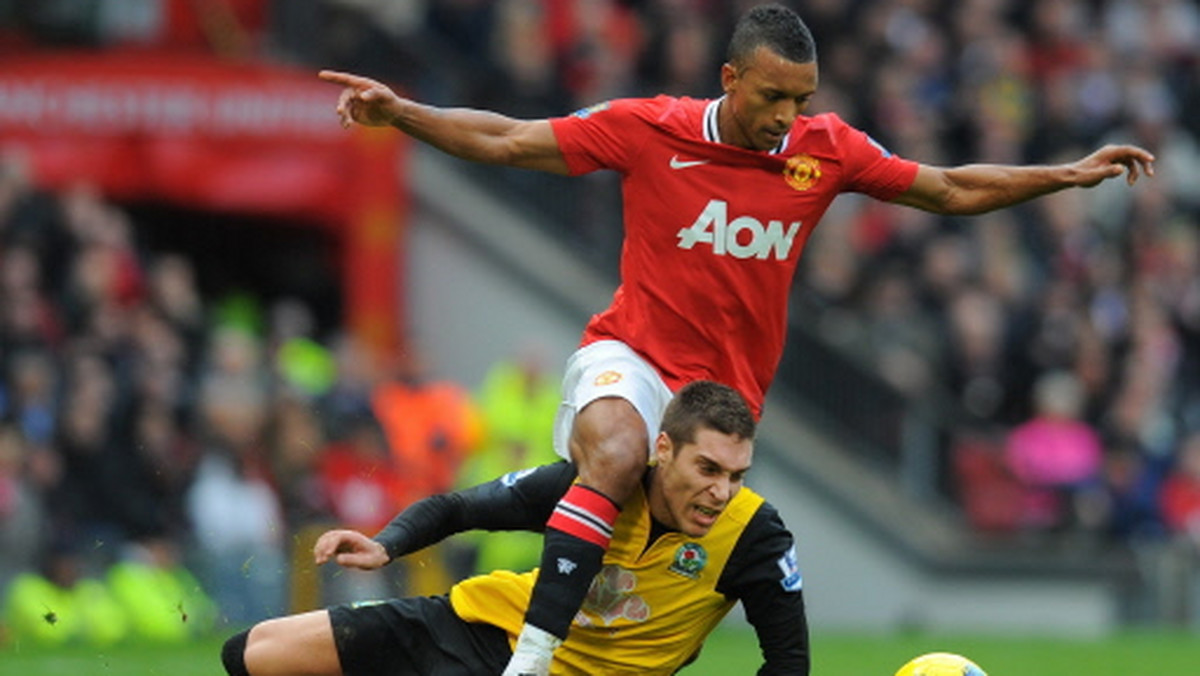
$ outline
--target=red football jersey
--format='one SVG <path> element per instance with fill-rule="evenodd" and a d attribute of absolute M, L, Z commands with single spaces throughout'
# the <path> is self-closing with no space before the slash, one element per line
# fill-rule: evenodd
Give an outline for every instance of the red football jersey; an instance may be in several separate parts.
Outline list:
<path fill-rule="evenodd" d="M 918 164 L 893 156 L 867 136 L 831 114 L 799 118 L 774 151 L 758 152 L 720 143 L 717 121 L 720 99 L 710 101 L 662 96 L 651 99 L 613 100 L 551 121 L 558 143 L 573 175 L 609 168 L 622 174 L 625 237 L 621 260 L 621 283 L 609 308 L 593 317 L 584 331 L 583 344 L 605 339 L 622 340 L 656 367 L 672 390 L 698 378 L 714 380 L 737 388 L 759 414 L 785 344 L 788 300 L 800 253 L 810 232 L 839 192 L 861 192 L 883 200 L 892 200 L 912 184 Z"/>

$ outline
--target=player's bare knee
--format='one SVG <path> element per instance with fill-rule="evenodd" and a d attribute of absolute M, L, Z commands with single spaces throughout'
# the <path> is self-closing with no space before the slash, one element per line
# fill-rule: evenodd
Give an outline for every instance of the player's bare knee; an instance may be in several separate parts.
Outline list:
<path fill-rule="evenodd" d="M 247 633 L 243 646 L 243 663 L 247 665 L 261 663 L 269 658 L 273 641 L 271 628 L 267 626 L 271 621 L 255 624 Z"/>
<path fill-rule="evenodd" d="M 291 654 L 292 647 L 288 645 L 290 632 L 285 624 L 289 618 L 277 618 L 258 623 L 253 626 L 247 634 L 244 651 L 244 660 L 249 674 L 256 676 L 273 673 L 281 657 Z"/>
<path fill-rule="evenodd" d="M 645 438 L 614 438 L 594 445 L 582 454 L 578 462 L 580 482 L 603 493 L 616 502 L 623 502 L 636 486 L 645 470 L 648 455 Z"/>
<path fill-rule="evenodd" d="M 271 619 L 257 624 L 247 632 L 244 653 L 244 664 L 250 676 L 287 676 L 301 673 L 310 675 L 341 676 L 340 660 L 338 656 L 328 613 L 322 610 Z"/>

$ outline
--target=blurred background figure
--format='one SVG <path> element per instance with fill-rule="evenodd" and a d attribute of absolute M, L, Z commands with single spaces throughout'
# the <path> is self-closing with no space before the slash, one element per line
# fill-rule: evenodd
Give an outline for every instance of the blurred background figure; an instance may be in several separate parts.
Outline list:
<path fill-rule="evenodd" d="M 410 347 L 395 358 L 388 378 L 377 383 L 371 393 L 371 411 L 379 422 L 391 454 L 391 467 L 399 482 L 393 494 L 397 511 L 424 497 L 445 492 L 452 488 L 461 466 L 479 447 L 483 426 L 479 410 L 465 387 L 451 381 L 434 379 L 422 354 L 414 347 Z M 405 561 L 410 592 L 425 595 L 445 592 L 452 582 L 440 546 L 428 548 Z"/>
<path fill-rule="evenodd" d="M 530 345 L 509 359 L 496 362 L 488 371 L 475 396 L 483 421 L 483 435 L 479 450 L 468 458 L 460 471 L 456 486 L 461 488 L 479 484 L 504 475 L 560 460 L 553 448 L 552 433 L 560 398 L 559 377 L 547 372 L 546 356 L 539 347 Z M 492 533 L 479 532 L 466 534 L 473 546 L 473 564 L 462 572 L 481 573 L 497 570 L 526 571 L 538 567 L 542 543 L 540 533 L 515 531 Z"/>
<path fill-rule="evenodd" d="M 434 379 L 422 355 L 410 347 L 395 360 L 389 377 L 375 385 L 371 398 L 372 412 L 379 421 L 385 434 L 395 467 L 405 484 L 401 507 L 425 497 L 449 490 L 453 485 L 461 464 L 478 447 L 482 423 L 479 412 L 466 388 L 451 381 Z"/>
<path fill-rule="evenodd" d="M 1102 525 L 1103 513 L 1098 511 L 1097 503 L 1102 473 L 1104 453 L 1099 434 L 1080 418 L 1083 404 L 1082 388 L 1074 376 L 1065 372 L 1052 372 L 1039 379 L 1035 386 L 1034 398 L 1035 412 L 1032 418 L 1016 426 L 1008 436 L 1005 448 L 1005 458 L 1014 475 L 1023 486 L 1021 526 L 1030 531 L 1058 531 L 1068 529 L 1098 530 Z"/>
<path fill-rule="evenodd" d="M 408 494 L 405 477 L 398 472 L 382 428 L 368 408 L 355 412 L 346 412 L 340 416 L 331 441 L 322 451 L 318 460 L 320 482 L 330 508 L 332 521 L 344 527 L 371 534 L 378 533 L 403 507 Z M 404 585 L 404 578 L 390 578 L 397 570 L 361 571 L 345 569 L 324 578 L 323 602 L 330 603 L 361 601 L 396 594 Z M 319 533 L 313 532 L 313 543 Z"/>
<path fill-rule="evenodd" d="M 1200 546 L 1200 434 L 1193 434 L 1186 439 L 1180 451 L 1175 465 L 1164 482 L 1161 500 L 1163 517 L 1170 532 L 1177 534 L 1188 540 L 1195 546 Z"/>
<path fill-rule="evenodd" d="M 27 468 L 29 453 L 22 435 L 15 427 L 9 424 L 0 424 L 0 590 L 6 590 L 11 580 L 24 571 L 32 569 L 37 562 L 40 551 L 39 545 L 46 528 L 36 485 L 30 479 Z M 4 595 L 0 591 L 0 607 L 3 607 Z"/>
<path fill-rule="evenodd" d="M 198 549 L 199 575 L 229 623 L 238 626 L 279 614 L 285 609 L 288 562 L 285 548 L 289 540 L 280 496 L 275 486 L 264 438 L 268 412 L 263 392 L 251 381 L 218 377 L 206 383 L 200 393 L 199 408 L 203 427 L 202 454 L 187 496 L 187 508 Z"/>
<path fill-rule="evenodd" d="M 1169 547 L 1170 555 L 1165 560 L 1168 575 L 1173 578 L 1170 586 L 1178 592 L 1171 601 L 1170 612 L 1178 622 L 1200 628 L 1200 433 L 1194 433 L 1187 438 L 1180 449 L 1176 463 L 1165 479 L 1161 495 L 1162 517 L 1173 540 Z"/>

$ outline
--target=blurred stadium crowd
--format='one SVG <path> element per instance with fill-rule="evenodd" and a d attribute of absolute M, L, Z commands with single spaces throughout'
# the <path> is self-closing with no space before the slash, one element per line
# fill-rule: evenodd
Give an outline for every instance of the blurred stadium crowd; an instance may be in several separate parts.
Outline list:
<path fill-rule="evenodd" d="M 427 495 L 554 459 L 549 433 L 557 402 L 557 379 L 543 371 L 535 352 L 496 364 L 476 392 L 431 377 L 414 348 L 382 367 L 337 327 L 323 333 L 303 301 L 294 298 L 202 297 L 190 260 L 176 253 L 139 250 L 128 213 L 82 184 L 56 194 L 33 187 L 20 164 L 10 159 L 0 169 L 0 356 L 0 582 L 4 583 L 8 629 L 20 639 L 65 640 L 73 630 L 98 642 L 123 637 L 120 626 L 147 638 L 182 639 L 217 620 L 237 626 L 287 610 L 290 556 L 305 557 L 312 531 L 337 523 L 375 533 L 402 507 Z M 105 580 L 113 588 L 103 613 L 71 630 L 59 626 L 103 594 L 79 581 Z M 479 547 L 478 557 L 500 562 L 539 550 L 510 543 L 498 548 Z M 46 608 L 47 585 L 84 591 L 84 598 L 52 593 L 57 602 Z M 381 588 L 375 582 L 345 581 L 348 595 Z"/>
<path fill-rule="evenodd" d="M 822 86 L 810 112 L 835 111 L 903 156 L 931 164 L 1055 162 L 1072 159 L 1105 142 L 1136 142 L 1157 154 L 1157 176 L 1132 188 L 1113 182 L 1091 191 L 1064 192 L 998 214 L 949 220 L 846 195 L 835 204 L 804 255 L 792 322 L 863 365 L 908 400 L 941 402 L 945 488 L 979 530 L 1014 533 L 1074 531 L 1131 542 L 1176 540 L 1194 552 L 1200 541 L 1200 116 L 1185 113 L 1200 108 L 1200 4 L 1192 0 L 812 0 L 794 3 L 818 40 Z M 381 379 L 344 334 L 318 331 L 302 299 L 258 299 L 258 306 L 202 296 L 186 255 L 142 250 L 128 213 L 84 185 L 51 193 L 34 184 L 19 161 L 9 158 L 0 167 L 0 583 L 14 589 L 21 575 L 39 570 L 55 583 L 108 574 L 120 561 L 195 572 L 222 617 L 238 625 L 285 609 L 289 550 L 306 526 L 337 521 L 372 530 L 414 497 L 455 484 L 458 462 L 489 446 L 488 434 L 525 414 L 505 409 L 521 379 L 516 364 L 497 365 L 507 382 L 469 396 L 463 384 L 433 383 L 416 356 L 393 365 Z M 114 2 L 0 2 L 0 56 L 49 47 L 103 48 L 156 43 L 156 48 L 207 49 L 224 58 L 263 58 L 351 70 L 388 80 L 431 102 L 486 107 L 521 116 L 557 115 L 616 95 L 719 95 L 717 73 L 732 20 L 752 2 L 708 0 L 308 0 L 192 3 L 225 10 L 190 42 L 166 36 L 166 0 Z M 583 249 L 616 252 L 619 206 L 610 178 L 579 180 L 555 192 L 567 212 L 525 176 L 504 176 L 505 187 L 546 211 Z M 488 477 L 513 464 L 506 459 L 471 477 Z M 399 410 L 430 411 L 414 425 Z M 537 407 L 553 409 L 554 382 Z M 526 430 L 517 446 L 543 444 Z"/>

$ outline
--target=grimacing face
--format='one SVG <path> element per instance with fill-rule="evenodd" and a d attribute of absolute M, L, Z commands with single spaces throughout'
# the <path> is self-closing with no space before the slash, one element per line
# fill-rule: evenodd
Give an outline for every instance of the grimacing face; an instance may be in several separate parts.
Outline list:
<path fill-rule="evenodd" d="M 691 537 L 701 537 L 709 531 L 724 508 L 743 485 L 745 475 L 751 465 L 753 450 L 752 440 L 724 434 L 705 427 L 697 432 L 694 442 L 676 447 L 665 433 L 660 433 L 655 444 L 656 467 L 649 498 L 651 512 L 658 521 Z"/>
<path fill-rule="evenodd" d="M 721 78 L 726 97 L 720 111 L 719 120 L 721 138 L 725 143 L 752 150 L 764 151 L 773 149 L 791 127 L 796 118 L 804 112 L 816 91 L 818 82 L 818 68 L 816 62 L 799 63 L 787 60 L 768 48 L 760 46 L 746 63 L 739 66 L 729 63 L 722 65 Z"/>

